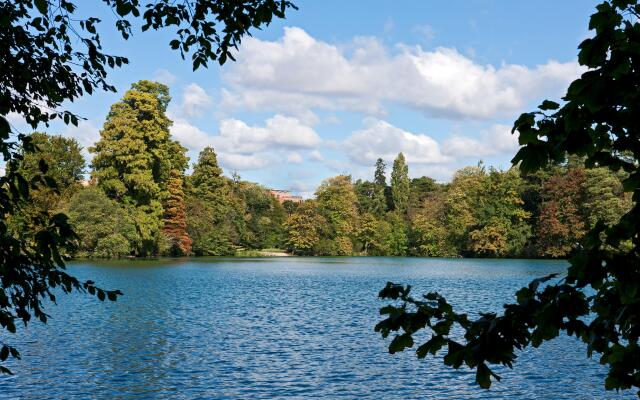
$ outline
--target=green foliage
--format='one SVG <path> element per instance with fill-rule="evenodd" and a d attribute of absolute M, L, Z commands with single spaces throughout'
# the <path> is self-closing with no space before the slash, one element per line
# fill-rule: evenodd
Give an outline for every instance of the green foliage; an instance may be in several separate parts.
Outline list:
<path fill-rule="evenodd" d="M 357 198 L 357 205 L 359 213 L 370 213 L 378 217 L 383 217 L 387 209 L 385 193 L 385 187 L 380 187 L 377 183 L 373 182 L 363 181 L 359 179 L 354 184 L 354 188 Z"/>
<path fill-rule="evenodd" d="M 390 250 L 389 255 L 398 256 L 403 256 L 407 254 L 408 244 L 408 228 L 403 217 L 397 212 L 391 212 L 387 214 L 387 223 L 389 224 L 390 230 L 388 237 L 388 245 Z"/>
<path fill-rule="evenodd" d="M 640 4 L 630 0 L 612 0 L 601 3 L 591 18 L 589 27 L 596 34 L 580 43 L 579 63 L 589 69 L 570 85 L 561 105 L 550 101 L 542 102 L 538 111 L 521 115 L 514 125 L 522 147 L 513 159 L 523 173 L 536 172 L 554 163 L 561 163 L 567 154 L 582 157 L 587 167 L 596 166 L 626 173 L 622 186 L 631 196 L 631 208 L 617 220 L 602 212 L 603 207 L 592 203 L 586 207 L 592 214 L 591 222 L 603 217 L 609 221 L 597 221 L 583 239 L 583 245 L 570 260 L 571 265 L 566 276 L 552 283 L 553 276 L 536 279 L 516 293 L 516 303 L 505 304 L 503 314 L 483 313 L 476 320 L 455 310 L 439 293 L 429 293 L 419 300 L 410 297 L 410 287 L 389 283 L 380 293 L 381 298 L 401 302 L 383 307 L 380 312 L 386 317 L 375 328 L 385 337 L 398 331 L 388 349 L 392 353 L 414 346 L 413 335 L 425 329 L 431 333 L 429 340 L 417 347 L 418 358 L 444 351 L 444 363 L 456 369 L 463 365 L 476 370 L 476 381 L 482 388 L 489 388 L 492 378 L 500 379 L 488 366 L 497 364 L 512 367 L 517 357 L 516 351 L 555 338 L 562 332 L 580 339 L 587 345 L 587 354 L 600 353 L 600 362 L 610 368 L 604 384 L 607 389 L 640 388 L 640 360 L 638 353 L 640 310 L 640 206 L 640 159 L 639 132 L 640 98 L 638 69 L 640 65 Z M 573 192 L 581 192 L 575 176 L 559 185 Z M 569 209 L 561 217 L 573 220 L 573 210 Z M 602 191 L 591 181 L 591 192 Z M 544 188 L 543 198 L 553 192 Z"/>
<path fill-rule="evenodd" d="M 289 250 L 296 254 L 307 255 L 322 252 L 316 251 L 319 247 L 323 231 L 327 226 L 327 222 L 318 210 L 317 202 L 312 200 L 307 200 L 300 204 L 295 211 L 288 218 L 285 223 L 285 227 L 289 238 L 287 245 Z"/>
<path fill-rule="evenodd" d="M 407 211 L 410 193 L 410 181 L 408 175 L 408 166 L 402 153 L 399 153 L 395 160 L 394 159 L 393 168 L 391 174 L 391 189 L 393 209 L 401 213 L 405 213 Z"/>
<path fill-rule="evenodd" d="M 20 163 L 20 173 L 27 179 L 31 179 L 35 176 L 41 173 L 41 165 L 44 161 L 47 167 L 45 175 L 55 180 L 63 197 L 67 197 L 73 194 L 79 188 L 79 184 L 83 177 L 85 166 L 85 161 L 81 153 L 81 147 L 75 139 L 58 136 L 51 136 L 44 133 L 35 132 L 29 135 L 31 142 L 35 148 L 35 152 L 24 152 L 23 159 Z"/>
<path fill-rule="evenodd" d="M 43 228 L 41 216 L 46 215 L 51 216 L 59 212 L 75 191 L 79 189 L 84 169 L 84 160 L 80 152 L 81 148 L 75 139 L 64 138 L 60 136 L 51 136 L 37 132 L 27 136 L 33 147 L 33 151 L 21 151 L 22 159 L 19 163 L 13 165 L 26 180 L 42 179 L 47 184 L 31 189 L 29 199 L 22 204 L 19 212 L 15 212 L 10 216 L 9 230 L 18 236 L 31 240 L 34 233 Z"/>
<path fill-rule="evenodd" d="M 169 128 L 172 123 L 165 114 L 166 108 L 169 101 L 168 89 L 165 85 L 148 81 L 141 81 L 132 85 L 132 89 L 126 92 L 122 99 L 112 106 L 100 135 L 100 140 L 89 150 L 96 155 L 92 162 L 93 171 L 92 176 L 97 182 L 98 186 L 111 198 L 125 205 L 136 226 L 139 238 L 136 242 L 135 254 L 142 256 L 158 254 L 160 234 L 163 228 L 162 218 L 164 201 L 169 194 L 167 190 L 170 171 L 175 170 L 180 173 L 186 169 L 188 160 L 185 155 L 186 149 L 170 138 Z"/>
<path fill-rule="evenodd" d="M 358 218 L 357 201 L 357 197 L 353 188 L 350 176 L 341 175 L 325 180 L 316 191 L 317 202 L 319 211 L 327 221 L 330 227 L 333 238 L 340 237 L 342 242 L 355 233 L 357 227 L 356 225 Z M 341 250 L 343 250 L 348 246 L 341 242 Z"/>
<path fill-rule="evenodd" d="M 286 235 L 284 229 L 284 222 L 286 218 L 286 212 L 284 208 L 270 192 L 268 189 L 256 184 L 245 182 L 238 183 L 238 191 L 243 201 L 243 205 L 244 219 L 248 233 L 245 245 L 255 249 L 274 248 L 278 248 L 284 246 L 286 239 Z"/>
<path fill-rule="evenodd" d="M 389 245 L 388 240 L 390 233 L 390 226 L 386 221 L 377 219 L 372 214 L 366 213 L 360 216 L 359 224 L 356 236 L 357 240 L 361 243 L 362 251 L 364 255 L 384 255 L 389 254 Z"/>
<path fill-rule="evenodd" d="M 230 183 L 222 175 L 222 169 L 218 166 L 216 153 L 211 147 L 207 147 L 201 151 L 189 180 L 189 194 L 186 200 L 186 207 L 187 231 L 193 242 L 193 252 L 197 255 L 232 255 L 235 251 L 233 240 L 238 236 L 234 224 L 236 213 L 231 198 Z"/>
<path fill-rule="evenodd" d="M 78 236 L 78 241 L 72 248 L 78 257 L 95 257 L 99 258 L 110 257 L 122 257 L 132 255 L 134 248 L 133 244 L 137 238 L 135 227 L 125 209 L 115 201 L 107 197 L 103 191 L 94 186 L 90 186 L 79 191 L 70 199 L 68 209 L 64 211 L 69 215 L 69 221 Z"/>

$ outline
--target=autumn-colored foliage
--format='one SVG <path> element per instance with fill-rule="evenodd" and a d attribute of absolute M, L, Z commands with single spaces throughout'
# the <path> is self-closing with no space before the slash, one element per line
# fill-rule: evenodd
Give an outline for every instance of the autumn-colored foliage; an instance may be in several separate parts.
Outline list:
<path fill-rule="evenodd" d="M 192 245 L 192 241 L 187 232 L 183 184 L 183 180 L 180 172 L 174 169 L 170 171 L 170 175 L 167 186 L 168 197 L 164 205 L 164 225 L 163 232 L 169 243 L 170 253 L 174 255 L 186 255 L 191 253 Z"/>

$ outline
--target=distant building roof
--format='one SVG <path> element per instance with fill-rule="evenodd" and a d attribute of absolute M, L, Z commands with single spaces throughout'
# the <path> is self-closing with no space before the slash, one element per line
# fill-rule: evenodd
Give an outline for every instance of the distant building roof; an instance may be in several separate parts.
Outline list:
<path fill-rule="evenodd" d="M 270 189 L 271 194 L 281 203 L 285 202 L 286 201 L 291 201 L 297 203 L 299 203 L 303 201 L 302 197 L 301 196 L 293 195 L 290 191 L 286 190 L 276 189 Z"/>

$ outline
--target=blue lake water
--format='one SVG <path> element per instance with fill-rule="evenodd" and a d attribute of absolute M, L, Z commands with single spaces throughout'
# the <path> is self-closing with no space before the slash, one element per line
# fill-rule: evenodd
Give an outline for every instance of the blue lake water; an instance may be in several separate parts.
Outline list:
<path fill-rule="evenodd" d="M 439 359 L 418 360 L 412 351 L 389 356 L 386 342 L 372 329 L 379 320 L 378 310 L 384 303 L 376 295 L 387 281 L 412 284 L 416 293 L 436 290 L 444 294 L 458 309 L 470 312 L 492 310 L 499 311 L 503 303 L 512 300 L 514 291 L 536 277 L 566 270 L 566 261 L 387 258 L 274 258 L 270 259 L 202 259 L 89 263 L 73 263 L 69 268 L 77 277 L 96 280 L 102 288 L 118 288 L 126 294 L 115 303 L 100 303 L 97 299 L 81 295 L 59 296 L 58 305 L 48 307 L 51 318 L 48 324 L 33 323 L 17 335 L 1 336 L 18 347 L 24 358 L 10 364 L 15 376 L 0 376 L 0 398 L 49 399 L 127 399 L 131 398 L 206 399 L 447 399 L 635 399 L 633 391 L 618 393 L 603 390 L 604 368 L 594 359 L 586 359 L 585 346 L 566 336 L 520 354 L 514 370 L 498 368 L 503 380 L 486 392 L 474 384 L 474 372 L 446 368 Z"/>

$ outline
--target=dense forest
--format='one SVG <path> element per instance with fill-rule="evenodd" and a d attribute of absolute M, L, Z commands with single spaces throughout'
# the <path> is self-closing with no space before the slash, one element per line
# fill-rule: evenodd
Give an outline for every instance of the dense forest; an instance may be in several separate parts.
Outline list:
<path fill-rule="evenodd" d="M 315 198 L 298 203 L 287 201 L 281 204 L 266 187 L 242 180 L 235 174 L 229 179 L 219 167 L 214 149 L 207 147 L 200 154 L 188 176 L 189 162 L 185 148 L 170 136 L 171 120 L 165 115 L 170 99 L 168 88 L 160 83 L 140 80 L 111 108 L 96 144 L 87 150 L 93 155 L 89 172 L 78 143 L 73 139 L 41 133 L 30 134 L 30 141 L 39 150 L 35 153 L 25 152 L 21 161 L 8 167 L 17 168 L 27 180 L 45 179 L 59 188 L 37 190 L 17 215 L 11 217 L 9 229 L 27 240 L 45 229 L 42 210 L 51 216 L 63 210 L 78 236 L 68 254 L 77 257 L 97 257 L 211 255 L 251 254 L 251 250 L 276 248 L 300 255 L 370 255 L 452 257 L 566 257 L 579 247 L 584 235 L 600 220 L 612 225 L 631 207 L 631 197 L 623 192 L 621 182 L 626 176 L 603 168 L 586 169 L 581 159 L 572 158 L 533 174 L 522 176 L 516 168 L 504 171 L 480 164 L 457 171 L 450 183 L 439 183 L 428 177 L 410 179 L 407 162 L 401 152 L 394 161 L 387 180 L 387 164 L 380 158 L 372 169 L 372 180 L 352 180 L 351 176 L 341 175 L 327 179 L 316 189 Z M 87 171 L 91 177 L 88 182 L 83 180 Z"/>

